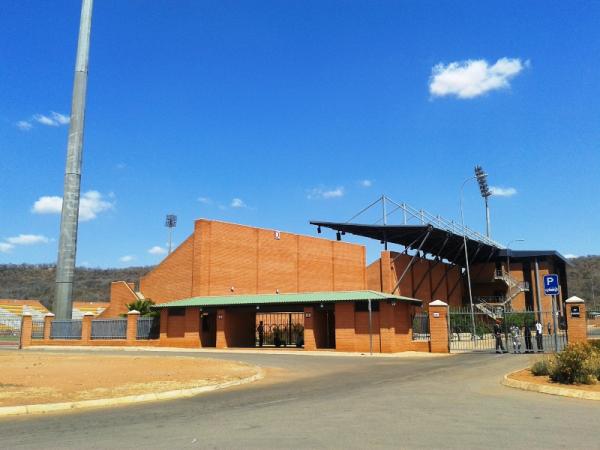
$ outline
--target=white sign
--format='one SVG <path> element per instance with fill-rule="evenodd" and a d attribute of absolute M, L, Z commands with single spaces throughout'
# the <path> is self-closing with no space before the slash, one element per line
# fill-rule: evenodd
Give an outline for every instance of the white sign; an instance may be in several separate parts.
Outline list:
<path fill-rule="evenodd" d="M 275 230 L 274 233 L 274 239 L 276 240 L 280 240 L 281 234 L 281 232 L 277 230 Z"/>
<path fill-rule="evenodd" d="M 438 318 L 440 317 L 440 313 L 438 312 L 434 312 L 433 315 L 434 318 Z"/>

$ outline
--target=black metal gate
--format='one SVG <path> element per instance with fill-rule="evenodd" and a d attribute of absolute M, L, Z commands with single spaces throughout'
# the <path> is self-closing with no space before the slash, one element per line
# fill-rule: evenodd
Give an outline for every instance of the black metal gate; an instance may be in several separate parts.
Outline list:
<path fill-rule="evenodd" d="M 451 308 L 448 315 L 449 329 L 449 344 L 451 352 L 498 352 L 527 353 L 555 352 L 563 349 L 567 344 L 567 332 L 564 318 L 560 316 L 555 317 L 551 311 L 508 311 L 501 307 L 480 309 L 476 306 L 472 312 L 471 307 Z"/>
<path fill-rule="evenodd" d="M 273 313 L 256 313 L 256 346 L 266 346 L 285 347 L 289 346 L 302 347 L 304 343 L 304 313 L 300 312 L 277 312 Z M 261 332 L 262 334 L 262 343 L 261 340 Z"/>

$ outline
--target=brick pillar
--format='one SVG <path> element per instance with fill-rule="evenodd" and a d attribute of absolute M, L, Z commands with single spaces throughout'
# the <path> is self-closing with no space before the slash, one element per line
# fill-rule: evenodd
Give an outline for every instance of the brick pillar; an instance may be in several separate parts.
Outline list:
<path fill-rule="evenodd" d="M 314 328 L 314 306 L 305 306 L 304 309 L 304 349 L 312 351 L 317 349 L 317 346 Z"/>
<path fill-rule="evenodd" d="M 395 314 L 398 307 L 397 303 L 395 301 L 391 303 L 385 302 L 380 302 L 379 318 L 380 320 L 380 329 L 381 351 L 383 353 L 392 353 L 397 351 L 397 347 L 395 325 Z"/>
<path fill-rule="evenodd" d="M 49 340 L 51 335 L 52 320 L 53 322 L 55 315 L 50 312 L 45 315 L 44 320 L 44 334 L 43 336 L 44 340 Z"/>
<path fill-rule="evenodd" d="M 89 344 L 91 340 L 92 325 L 92 321 L 94 314 L 90 312 L 85 312 L 82 319 L 81 342 L 81 343 L 85 345 Z"/>
<path fill-rule="evenodd" d="M 587 316 L 585 303 L 583 299 L 573 296 L 565 301 L 566 309 L 566 315 L 568 331 L 568 343 L 587 342 Z"/>
<path fill-rule="evenodd" d="M 435 353 L 449 353 L 448 328 L 448 304 L 440 300 L 436 300 L 429 303 L 429 321 L 431 338 L 430 339 L 430 352 Z"/>
<path fill-rule="evenodd" d="M 22 316 L 19 347 L 21 349 L 26 348 L 31 346 L 32 336 L 32 317 L 31 313 L 25 312 Z"/>
<path fill-rule="evenodd" d="M 185 314 L 185 328 L 184 335 L 185 339 L 190 341 L 196 346 L 200 347 L 200 308 L 196 307 L 187 307 Z"/>
<path fill-rule="evenodd" d="M 140 312 L 136 310 L 132 310 L 127 313 L 127 322 L 126 337 L 127 343 L 134 346 L 137 339 L 137 333 L 138 319 L 140 316 Z"/>
<path fill-rule="evenodd" d="M 354 302 L 340 302 L 335 304 L 335 337 L 336 351 L 346 351 L 351 352 L 356 351 L 355 315 L 354 310 Z"/>
<path fill-rule="evenodd" d="M 226 313 L 225 309 L 217 309 L 217 321 L 216 344 L 216 348 L 227 348 L 226 329 Z"/>
<path fill-rule="evenodd" d="M 167 339 L 168 335 L 168 308 L 161 308 L 160 311 L 160 318 L 159 335 L 159 339 L 160 341 L 164 341 Z"/>

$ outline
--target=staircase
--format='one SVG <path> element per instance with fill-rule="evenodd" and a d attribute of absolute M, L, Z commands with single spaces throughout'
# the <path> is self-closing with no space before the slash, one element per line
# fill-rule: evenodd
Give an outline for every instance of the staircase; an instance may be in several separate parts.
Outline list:
<path fill-rule="evenodd" d="M 507 286 L 507 294 L 504 296 L 475 297 L 475 307 L 487 315 L 495 320 L 496 319 L 502 317 L 503 311 L 510 311 L 512 308 L 511 303 L 514 298 L 521 293 L 529 291 L 529 283 L 520 281 L 516 279 L 503 269 L 499 269 L 494 272 L 494 280 L 504 282 Z"/>

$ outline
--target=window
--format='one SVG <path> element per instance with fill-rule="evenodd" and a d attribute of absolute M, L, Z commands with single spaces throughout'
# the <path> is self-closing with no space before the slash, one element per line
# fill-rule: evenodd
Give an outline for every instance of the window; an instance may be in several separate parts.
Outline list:
<path fill-rule="evenodd" d="M 355 304 L 355 312 L 368 312 L 368 301 L 356 301 Z M 377 301 L 372 301 L 371 304 L 371 309 L 374 313 L 375 312 L 379 311 L 379 302 Z"/>
<path fill-rule="evenodd" d="M 173 308 L 169 308 L 169 316 L 185 316 L 185 312 L 186 308 L 184 307 L 175 307 Z"/>

